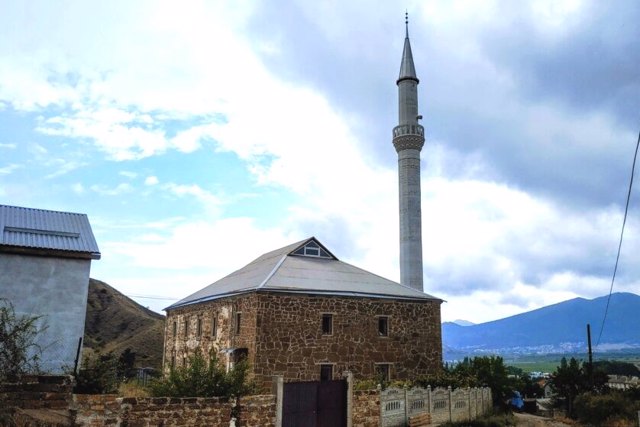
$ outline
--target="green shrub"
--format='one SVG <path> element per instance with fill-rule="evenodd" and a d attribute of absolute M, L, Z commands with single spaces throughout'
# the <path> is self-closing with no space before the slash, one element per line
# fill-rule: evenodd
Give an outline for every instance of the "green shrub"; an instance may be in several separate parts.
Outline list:
<path fill-rule="evenodd" d="M 640 409 L 640 402 L 634 401 L 620 392 L 613 392 L 603 395 L 597 395 L 590 393 L 585 393 L 576 397 L 574 401 L 574 408 L 575 414 L 578 420 L 586 425 L 595 425 L 602 426 L 614 424 L 614 420 L 618 421 L 623 420 L 634 421 L 638 410 Z"/>
<path fill-rule="evenodd" d="M 248 380 L 248 374 L 249 366 L 246 360 L 236 363 L 233 368 L 226 372 L 219 362 L 214 352 L 210 352 L 208 361 L 199 351 L 188 357 L 186 365 L 172 369 L 167 377 L 151 382 L 150 389 L 153 396 L 172 397 L 235 397 L 249 394 L 255 391 L 255 384 Z"/>
<path fill-rule="evenodd" d="M 38 327 L 41 316 L 20 316 L 16 315 L 14 308 L 10 301 L 0 298 L 0 382 L 13 378 L 17 378 L 24 374 L 40 372 L 39 363 L 42 351 L 36 342 L 37 335 L 43 331 L 44 327 Z"/>
<path fill-rule="evenodd" d="M 74 388 L 74 392 L 80 394 L 112 394 L 117 392 L 121 381 L 118 375 L 119 365 L 118 358 L 111 353 L 105 354 L 98 354 L 90 358 L 86 357 L 82 367 L 76 376 L 76 384 Z"/>

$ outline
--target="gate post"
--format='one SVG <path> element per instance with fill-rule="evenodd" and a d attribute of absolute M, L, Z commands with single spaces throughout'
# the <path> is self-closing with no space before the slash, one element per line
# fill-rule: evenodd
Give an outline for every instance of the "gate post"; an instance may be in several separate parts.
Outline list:
<path fill-rule="evenodd" d="M 283 376 L 279 375 L 273 377 L 273 392 L 276 397 L 276 418 L 275 427 L 282 427 L 283 403 Z"/>
<path fill-rule="evenodd" d="M 407 394 L 408 392 L 406 388 L 404 388 L 404 419 L 405 425 L 408 425 L 409 415 L 408 395 Z"/>
<path fill-rule="evenodd" d="M 347 414 L 347 427 L 352 427 L 353 407 L 353 375 L 351 371 L 346 371 L 343 373 L 343 377 L 346 378 L 347 384 L 347 406 L 346 410 Z"/>

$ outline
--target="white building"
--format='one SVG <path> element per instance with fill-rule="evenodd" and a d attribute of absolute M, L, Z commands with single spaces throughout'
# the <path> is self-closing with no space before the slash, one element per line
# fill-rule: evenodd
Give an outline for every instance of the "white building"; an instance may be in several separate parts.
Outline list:
<path fill-rule="evenodd" d="M 80 214 L 0 205 L 0 298 L 6 299 L 13 305 L 17 315 L 41 316 L 40 327 L 45 327 L 36 340 L 42 351 L 41 367 L 43 371 L 51 373 L 62 373 L 65 368 L 73 368 L 79 346 L 79 340 L 83 337 L 85 320 L 91 260 L 100 259 L 100 253 L 86 215 Z"/>

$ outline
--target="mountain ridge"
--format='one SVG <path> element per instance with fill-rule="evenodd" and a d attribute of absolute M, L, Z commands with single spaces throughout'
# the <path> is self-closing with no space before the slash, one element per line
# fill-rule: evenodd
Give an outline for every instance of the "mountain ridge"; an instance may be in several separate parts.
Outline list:
<path fill-rule="evenodd" d="M 592 343 L 596 345 L 608 296 L 604 296 L 589 300 L 581 297 L 576 298 L 505 318 L 469 326 L 463 326 L 450 322 L 445 322 L 442 326 L 443 346 L 446 352 L 452 350 L 459 350 L 480 352 L 492 351 L 497 353 L 518 352 L 562 352 L 572 348 L 584 347 L 586 340 L 586 324 L 592 324 Z M 626 292 L 612 293 L 608 313 L 601 341 L 603 348 L 640 348 L 640 335 L 632 324 L 640 323 L 640 296 Z"/>

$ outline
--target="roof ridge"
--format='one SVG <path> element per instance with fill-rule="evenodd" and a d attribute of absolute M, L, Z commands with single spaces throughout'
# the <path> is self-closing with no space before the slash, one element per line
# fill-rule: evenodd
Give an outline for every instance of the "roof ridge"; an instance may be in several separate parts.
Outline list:
<path fill-rule="evenodd" d="M 441 299 L 426 293 L 424 291 L 420 291 L 416 289 L 406 285 L 404 285 L 399 282 L 394 281 L 378 274 L 364 269 L 355 265 L 348 263 L 344 261 L 338 260 L 338 261 L 342 263 L 369 274 L 373 275 L 390 282 L 403 288 L 417 292 L 429 297 L 436 299 Z"/>
<path fill-rule="evenodd" d="M 285 260 L 289 255 L 288 254 L 284 254 L 276 264 L 269 274 L 266 277 L 262 282 L 256 289 L 262 289 L 266 284 L 273 276 L 280 267 Z"/>
<path fill-rule="evenodd" d="M 49 209 L 36 208 L 21 206 L 8 205 L 4 204 L 0 204 L 0 208 L 22 209 L 27 210 L 45 212 L 49 212 L 58 214 L 75 215 L 88 217 L 88 213 L 73 212 L 57 210 Z"/>

